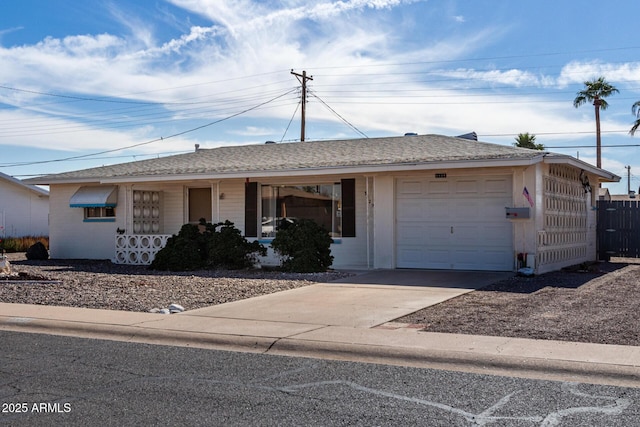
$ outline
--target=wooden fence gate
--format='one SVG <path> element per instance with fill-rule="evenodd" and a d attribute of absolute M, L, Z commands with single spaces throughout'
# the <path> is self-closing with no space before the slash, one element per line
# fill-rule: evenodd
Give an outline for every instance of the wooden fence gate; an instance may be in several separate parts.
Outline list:
<path fill-rule="evenodd" d="M 603 260 L 609 260 L 611 256 L 621 257 L 640 258 L 640 201 L 597 201 L 597 233 L 598 259 Z"/>

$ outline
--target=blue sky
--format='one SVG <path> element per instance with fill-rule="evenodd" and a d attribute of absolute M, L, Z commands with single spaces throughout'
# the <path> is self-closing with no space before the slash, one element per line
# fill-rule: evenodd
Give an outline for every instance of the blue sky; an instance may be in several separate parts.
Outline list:
<path fill-rule="evenodd" d="M 448 1 L 358 0 L 328 1 L 246 1 L 180 0 L 130 1 L 23 0 L 2 3 L 0 22 L 0 171 L 20 178 L 155 157 L 215 146 L 298 140 L 300 136 L 299 82 L 289 71 L 311 74 L 307 108 L 306 140 L 400 135 L 409 132 L 455 135 L 476 131 L 481 141 L 512 144 L 518 133 L 530 132 L 551 151 L 573 155 L 595 165 L 595 125 L 592 105 L 574 108 L 572 102 L 584 81 L 603 76 L 621 92 L 607 99 L 611 107 L 602 112 L 603 168 L 623 177 L 621 184 L 607 185 L 615 194 L 627 192 L 627 169 L 630 165 L 632 190 L 640 187 L 640 137 L 627 134 L 635 119 L 630 106 L 640 99 L 640 43 L 635 39 L 640 3 L 633 1 L 523 1 L 501 0 Z"/>

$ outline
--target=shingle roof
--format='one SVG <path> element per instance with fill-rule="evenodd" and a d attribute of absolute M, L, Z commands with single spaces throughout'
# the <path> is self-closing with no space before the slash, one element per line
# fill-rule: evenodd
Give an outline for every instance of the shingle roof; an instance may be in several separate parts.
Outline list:
<path fill-rule="evenodd" d="M 269 144 L 230 146 L 208 149 L 200 149 L 190 153 L 50 175 L 32 179 L 31 182 L 45 183 L 86 180 L 180 175 L 242 173 L 277 171 L 295 171 L 322 168 L 343 168 L 369 166 L 398 165 L 421 163 L 503 159 L 523 160 L 541 156 L 543 152 L 503 145 L 473 141 L 467 139 L 437 135 L 418 135 L 412 136 Z"/>

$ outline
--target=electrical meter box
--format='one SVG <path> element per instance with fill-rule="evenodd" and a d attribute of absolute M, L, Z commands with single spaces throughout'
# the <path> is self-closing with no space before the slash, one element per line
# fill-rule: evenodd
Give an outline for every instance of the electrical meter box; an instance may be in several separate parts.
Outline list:
<path fill-rule="evenodd" d="M 516 208 L 511 207 L 507 207 L 506 210 L 506 218 L 509 219 L 526 219 L 530 218 L 530 208 L 526 207 Z"/>

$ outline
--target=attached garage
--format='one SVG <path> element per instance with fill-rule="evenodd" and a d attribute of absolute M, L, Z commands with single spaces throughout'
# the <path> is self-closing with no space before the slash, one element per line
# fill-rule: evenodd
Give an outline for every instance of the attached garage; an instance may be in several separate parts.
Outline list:
<path fill-rule="evenodd" d="M 428 177 L 420 178 L 397 178 L 396 183 L 396 251 L 398 268 L 510 271 L 514 269 L 513 224 L 505 218 L 505 207 L 513 206 L 512 175 L 460 177 L 446 177 L 443 173 Z"/>

